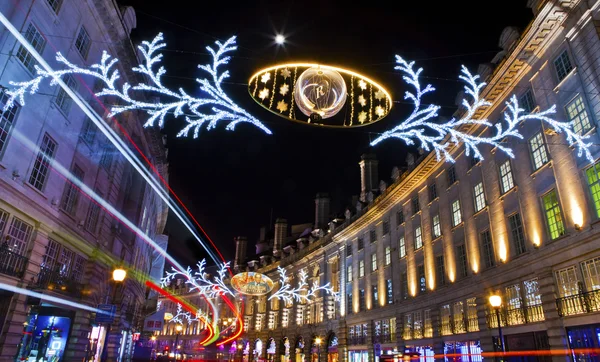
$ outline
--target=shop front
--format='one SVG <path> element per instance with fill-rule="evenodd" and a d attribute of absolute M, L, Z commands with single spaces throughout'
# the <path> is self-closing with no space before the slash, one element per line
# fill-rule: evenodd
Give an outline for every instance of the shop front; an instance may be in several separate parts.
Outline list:
<path fill-rule="evenodd" d="M 304 350 L 305 345 L 304 341 L 302 337 L 298 337 L 296 341 L 295 348 L 294 353 L 295 351 L 295 362 L 303 362 L 305 361 L 305 357 Z"/>
<path fill-rule="evenodd" d="M 46 306 L 32 306 L 24 324 L 23 335 L 18 348 L 17 361 L 35 362 L 39 361 L 54 362 L 62 361 L 71 330 L 75 312 L 59 308 Z"/>
<path fill-rule="evenodd" d="M 310 357 L 311 362 L 319 362 L 319 358 L 321 345 L 321 339 L 315 336 L 311 339 L 310 355 L 311 359 Z"/>
<path fill-rule="evenodd" d="M 290 349 L 291 347 L 289 339 L 287 337 L 283 337 L 280 349 L 280 362 L 291 362 L 290 355 Z"/>
<path fill-rule="evenodd" d="M 329 336 L 327 344 L 327 362 L 338 362 L 339 358 L 338 351 L 338 338 L 333 333 Z"/>
<path fill-rule="evenodd" d="M 446 341 L 444 344 L 444 354 L 446 362 L 483 362 L 482 354 L 481 356 L 482 351 L 479 340 L 473 341 Z"/>
<path fill-rule="evenodd" d="M 274 339 L 273 338 L 269 338 L 267 342 L 266 356 L 266 360 L 269 362 L 273 362 L 275 361 L 276 349 L 276 343 Z"/>
<path fill-rule="evenodd" d="M 244 343 L 244 347 L 242 352 L 243 354 L 243 362 L 249 362 L 249 355 L 250 347 L 250 343 L 249 341 L 245 341 Z"/>
<path fill-rule="evenodd" d="M 256 339 L 254 343 L 253 356 L 253 361 L 260 361 L 261 357 L 262 357 L 263 347 L 263 343 L 260 339 Z"/>
<path fill-rule="evenodd" d="M 369 356 L 369 351 L 367 350 L 362 350 L 356 349 L 358 350 L 350 350 L 348 353 L 349 358 L 348 361 L 351 362 L 368 362 L 370 361 Z"/>

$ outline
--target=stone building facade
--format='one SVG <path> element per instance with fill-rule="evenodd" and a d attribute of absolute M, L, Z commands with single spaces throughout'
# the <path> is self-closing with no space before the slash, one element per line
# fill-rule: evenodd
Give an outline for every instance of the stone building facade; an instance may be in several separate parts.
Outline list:
<path fill-rule="evenodd" d="M 246 300 L 245 359 L 289 360 L 372 361 L 375 354 L 409 350 L 428 356 L 458 353 L 473 361 L 481 361 L 480 353 L 500 350 L 496 315 L 487 298 L 498 293 L 503 301 L 500 316 L 507 351 L 598 347 L 600 326 L 600 248 L 598 226 L 600 219 L 600 164 L 591 164 L 569 146 L 563 135 L 550 132 L 538 121 L 527 121 L 519 127 L 525 139 L 508 141 L 516 156 L 511 159 L 503 152 L 483 147 L 484 162 L 465 156 L 463 147 L 454 147 L 451 152 L 457 163 L 438 162 L 433 154 L 424 154 L 403 173 L 395 172 L 392 184 L 379 188 L 373 173 L 377 165 L 372 155 L 361 159 L 362 197 L 355 210 L 348 210 L 344 221 L 330 223 L 330 228 L 316 239 L 299 239 L 283 248 L 249 263 L 249 267 L 279 281 L 278 266 L 286 269 L 292 284 L 297 283 L 298 271 L 304 269 L 312 280 L 331 283 L 341 295 L 339 303 L 324 294 L 308 304 L 267 302 L 268 296 Z M 522 34 L 509 27 L 502 33 L 499 44 L 502 49 L 490 63 L 481 65 L 478 72 L 488 84 L 482 91 L 485 98 L 494 104 L 477 114 L 494 122 L 501 119 L 508 97 L 515 93 L 525 111 L 545 110 L 555 104 L 558 119 L 573 121 L 576 131 L 590 135 L 594 159 L 600 156 L 597 124 L 600 120 L 600 26 L 600 1 L 558 1 L 529 0 L 535 18 Z M 551 357 L 559 361 L 569 358 L 569 354 Z M 469 131 L 477 134 L 483 130 L 474 128 Z M 257 344 L 274 348 L 254 348 Z"/>
<path fill-rule="evenodd" d="M 147 292 L 143 279 L 160 260 L 143 240 L 64 177 L 56 168 L 59 164 L 98 194 L 134 224 L 166 248 L 167 238 L 163 233 L 167 208 L 116 149 L 60 87 L 51 86 L 45 81 L 36 95 L 28 96 L 26 107 L 18 104 L 0 115 L 0 283 L 95 307 L 102 303 L 115 304 L 118 310 L 107 342 L 108 361 L 129 360 L 134 336 L 139 330 L 145 314 L 144 308 Z M 114 0 L 82 1 L 70 0 L 1 1 L 0 10 L 52 67 L 57 67 L 55 55 L 58 50 L 72 63 L 86 66 L 98 62 L 104 49 L 120 60 L 121 78 L 135 84 L 130 65 L 137 64 L 137 54 L 129 36 L 136 23 L 135 13 L 131 7 L 119 7 Z M 66 361 L 99 361 L 108 325 L 97 323 L 95 313 L 54 303 L 44 299 L 6 292 L 0 288 L 0 361 L 28 360 L 34 356 Z M 108 119 L 107 105 L 114 103 L 114 99 L 98 99 L 92 94 L 98 87 L 93 78 L 76 76 L 63 76 L 64 81 L 85 99 L 130 146 L 132 141 L 166 179 L 167 171 L 166 153 L 162 135 L 157 130 L 144 130 L 138 113 L 130 112 Z M 9 81 L 24 81 L 32 78 L 36 61 L 5 27 L 0 27 L 0 87 L 7 89 Z M 119 265 L 129 270 L 128 278 L 115 289 L 111 271 Z M 3 91 L 0 95 L 0 110 L 4 107 L 7 96 Z"/>

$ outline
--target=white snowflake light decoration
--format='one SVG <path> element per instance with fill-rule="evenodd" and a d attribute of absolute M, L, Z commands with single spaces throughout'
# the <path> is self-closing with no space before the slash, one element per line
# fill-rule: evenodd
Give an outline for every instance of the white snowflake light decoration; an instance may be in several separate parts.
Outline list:
<path fill-rule="evenodd" d="M 414 89 L 414 93 L 409 91 L 405 92 L 405 99 L 411 100 L 414 105 L 414 109 L 408 117 L 395 127 L 387 131 L 373 141 L 370 145 L 375 145 L 388 138 L 398 138 L 402 140 L 408 145 L 413 145 L 417 139 L 422 148 L 427 151 L 434 150 L 439 161 L 444 156 L 447 161 L 455 162 L 449 151 L 451 144 L 463 143 L 467 157 L 471 152 L 476 159 L 483 159 L 479 146 L 485 144 L 495 147 L 514 159 L 514 154 L 512 149 L 503 144 L 507 137 L 524 138 L 517 127 L 522 122 L 528 120 L 538 120 L 547 124 L 557 133 L 565 133 L 569 145 L 576 145 L 579 158 L 584 154 L 589 161 L 594 162 L 589 148 L 591 144 L 584 141 L 590 136 L 583 136 L 573 131 L 572 122 L 560 122 L 552 119 L 548 116 L 557 113 L 555 104 L 543 112 L 527 113 L 521 108 L 515 95 L 506 102 L 507 110 L 504 114 L 505 127 L 501 121 L 493 125 L 486 119 L 478 119 L 474 118 L 479 109 L 492 105 L 480 96 L 481 89 L 485 86 L 485 82 L 478 82 L 479 75 L 472 75 L 464 65 L 459 78 L 467 83 L 464 88 L 466 94 L 472 100 L 463 99 L 462 104 L 466 111 L 460 119 L 453 118 L 449 121 L 444 123 L 436 123 L 432 121 L 438 114 L 440 106 L 431 104 L 422 109 L 421 97 L 426 94 L 435 90 L 429 83 L 423 90 L 418 79 L 423 69 L 414 70 L 414 61 L 410 62 L 405 61 L 402 57 L 396 55 L 397 69 L 404 73 L 403 80 Z M 461 128 L 466 125 L 472 125 L 490 127 L 490 135 L 478 136 L 464 132 Z"/>
<path fill-rule="evenodd" d="M 182 276 L 185 278 L 185 282 L 189 287 L 189 292 L 196 291 L 210 298 L 215 298 L 227 294 L 236 297 L 232 291 L 226 284 L 225 280 L 227 276 L 230 262 L 221 264 L 217 272 L 217 275 L 211 278 L 205 271 L 206 262 L 204 258 L 197 265 L 198 271 L 192 273 L 192 269 L 189 267 L 184 271 L 173 268 L 170 272 L 166 271 L 166 276 L 161 279 L 161 286 L 164 287 L 167 285 L 178 276 Z"/>
<path fill-rule="evenodd" d="M 215 128 L 219 121 L 230 121 L 226 128 L 233 131 L 237 124 L 245 122 L 253 125 L 271 135 L 270 130 L 262 123 L 232 101 L 222 88 L 222 81 L 229 77 L 229 71 L 220 72 L 219 67 L 229 63 L 230 57 L 224 55 L 237 49 L 234 36 L 223 43 L 216 41 L 216 50 L 209 46 L 205 47 L 212 56 L 212 64 L 198 65 L 200 69 L 208 73 L 209 77 L 196 79 L 204 96 L 200 97 L 191 96 L 181 88 L 173 90 L 163 85 L 161 77 L 167 72 L 162 65 L 158 69 L 154 68 L 162 59 L 163 54 L 158 51 L 165 47 L 162 33 L 159 33 L 152 42 L 145 41 L 138 47 L 143 54 L 144 62 L 131 70 L 145 76 L 149 83 L 139 83 L 133 86 L 126 82 L 120 87 L 116 84 L 121 75 L 114 65 L 119 61 L 104 51 L 100 63 L 92 65 L 88 68 L 82 68 L 70 62 L 58 51 L 56 61 L 65 65 L 66 69 L 49 72 L 35 65 L 37 76 L 31 80 L 23 82 L 8 82 L 15 88 L 6 92 L 10 96 L 6 103 L 5 110 L 11 107 L 16 99 L 25 104 L 24 93 L 35 94 L 43 80 L 50 78 L 50 85 L 57 85 L 57 79 L 67 74 L 79 74 L 92 76 L 104 82 L 104 88 L 95 96 L 113 96 L 118 98 L 125 104 L 111 107 L 110 117 L 126 111 L 137 109 L 147 112 L 150 117 L 143 126 L 147 127 L 157 125 L 162 127 L 168 114 L 178 117 L 184 115 L 187 125 L 178 133 L 177 137 L 188 136 L 193 129 L 193 137 L 197 138 L 203 126 L 208 130 Z M 159 96 L 162 101 L 154 102 L 148 98 Z"/>
<path fill-rule="evenodd" d="M 184 310 L 181 304 L 177 304 L 176 314 L 173 317 L 169 322 L 179 324 L 184 324 L 184 319 L 189 326 L 193 321 L 203 320 L 205 323 L 210 324 L 209 317 L 200 310 L 196 310 L 196 315 L 192 315 L 189 311 Z"/>
<path fill-rule="evenodd" d="M 298 302 L 307 302 L 316 297 L 317 292 L 321 290 L 322 291 L 329 295 L 333 295 L 337 302 L 339 299 L 339 293 L 334 291 L 328 282 L 321 287 L 317 281 L 314 281 L 312 286 L 309 289 L 307 280 L 308 276 L 305 270 L 301 270 L 299 273 L 299 281 L 298 286 L 294 288 L 290 284 L 284 268 L 278 267 L 278 269 L 280 276 L 280 283 L 281 285 L 279 289 L 269 297 L 269 300 L 276 298 L 285 301 L 286 304 L 291 304 L 294 300 Z"/>

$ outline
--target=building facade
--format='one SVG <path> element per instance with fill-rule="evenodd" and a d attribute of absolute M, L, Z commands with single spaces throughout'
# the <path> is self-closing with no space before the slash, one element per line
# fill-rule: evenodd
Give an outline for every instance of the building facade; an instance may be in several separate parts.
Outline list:
<path fill-rule="evenodd" d="M 285 268 L 292 284 L 298 283 L 297 273 L 304 269 L 312 280 L 331 283 L 341 296 L 339 303 L 324 294 L 308 303 L 267 302 L 268 296 L 247 299 L 243 340 L 246 360 L 317 361 L 372 361 L 377 354 L 395 350 L 412 350 L 424 356 L 458 354 L 471 361 L 481 361 L 480 352 L 500 351 L 497 316 L 487 300 L 491 294 L 500 294 L 503 302 L 499 315 L 507 351 L 600 347 L 600 250 L 598 226 L 600 219 L 599 165 L 578 156 L 562 135 L 548 131 L 539 121 L 528 121 L 519 126 L 524 140 L 507 140 L 516 157 L 483 146 L 483 162 L 467 157 L 459 145 L 451 150 L 456 163 L 438 162 L 433 154 L 425 154 L 404 173 L 394 172 L 392 184 L 378 183 L 375 157 L 365 156 L 361 161 L 361 201 L 354 210 L 347 210 L 344 222 L 331 222 L 328 232 L 313 240 L 301 239 L 246 267 L 279 280 L 278 267 Z M 572 121 L 577 132 L 590 135 L 589 141 L 598 145 L 600 65 L 600 1 L 556 1 L 529 0 L 535 18 L 523 33 L 507 27 L 500 37 L 501 52 L 488 64 L 481 65 L 478 72 L 487 84 L 481 95 L 494 104 L 476 116 L 500 121 L 508 97 L 515 93 L 526 112 L 557 107 L 556 119 Z M 552 359 L 598 360 L 593 355 L 566 354 Z M 599 147 L 591 146 L 595 160 L 600 156 Z M 473 128 L 469 131 L 478 135 L 483 129 Z"/>
<path fill-rule="evenodd" d="M 136 331 L 140 332 L 147 292 L 144 282 L 153 269 L 162 269 L 160 259 L 142 239 L 96 203 L 56 169 L 61 166 L 99 195 L 148 235 L 166 247 L 167 237 L 162 235 L 166 220 L 166 206 L 145 184 L 142 179 L 62 88 L 43 83 L 38 94 L 28 97 L 27 106 L 17 104 L 0 115 L 0 283 L 18 287 L 96 308 L 100 304 L 116 304 L 117 311 L 107 339 L 108 321 L 101 322 L 92 312 L 51 302 L 47 299 L 6 292 L 0 288 L 0 361 L 28 360 L 61 361 L 98 361 L 105 344 L 108 361 L 129 360 Z M 114 0 L 84 1 L 66 0 L 1 1 L 0 10 L 52 67 L 59 67 L 54 55 L 59 51 L 72 63 L 87 66 L 99 61 L 104 49 L 120 60 L 120 73 L 123 81 L 136 82 L 129 65 L 137 63 L 137 54 L 128 36 L 136 24 L 135 12 L 129 7 L 119 7 Z M 92 78 L 75 76 L 63 76 L 64 81 L 94 108 L 130 146 L 132 140 L 164 178 L 167 174 L 166 153 L 162 135 L 155 130 L 144 130 L 137 112 L 129 112 L 114 118 L 107 118 L 107 105 L 115 103 L 114 99 L 98 99 L 92 94 L 99 88 Z M 0 27 L 0 87 L 9 88 L 8 81 L 27 81 L 34 75 L 36 60 L 4 27 Z M 112 282 L 112 270 L 121 265 L 130 272 L 122 284 Z M 3 91 L 0 95 L 0 110 L 4 107 L 7 96 Z"/>

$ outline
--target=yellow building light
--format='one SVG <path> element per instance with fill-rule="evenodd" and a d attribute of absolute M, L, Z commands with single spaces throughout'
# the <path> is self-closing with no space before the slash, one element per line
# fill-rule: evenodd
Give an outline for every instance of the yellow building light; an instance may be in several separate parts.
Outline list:
<path fill-rule="evenodd" d="M 541 239 L 538 231 L 536 230 L 533 231 L 533 236 L 532 240 L 534 247 L 539 248 L 541 244 Z"/>
<path fill-rule="evenodd" d="M 507 261 L 508 253 L 506 242 L 507 241 L 503 238 L 502 237 L 498 244 L 498 252 L 500 260 L 504 263 Z"/>
<path fill-rule="evenodd" d="M 581 230 L 582 226 L 583 226 L 584 220 L 583 212 L 576 200 L 573 197 L 570 202 L 571 206 L 571 213 L 572 221 L 574 225 L 576 230 Z"/>

